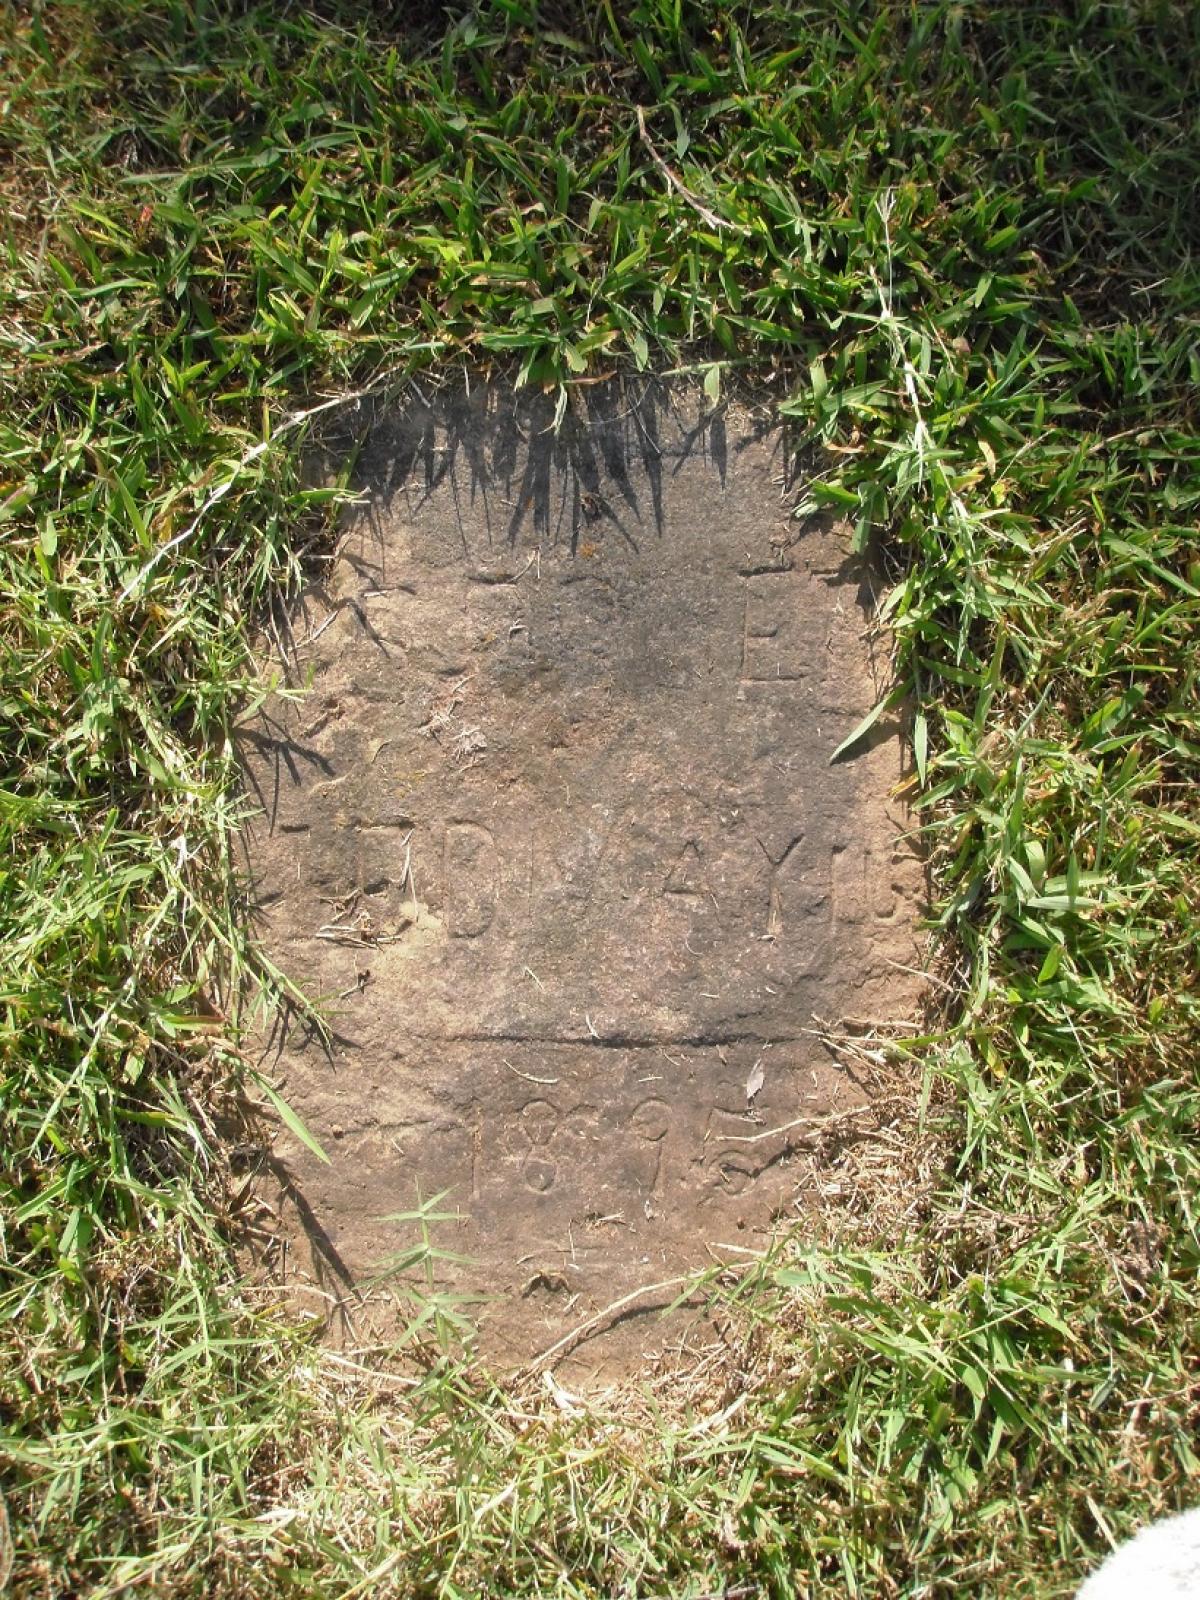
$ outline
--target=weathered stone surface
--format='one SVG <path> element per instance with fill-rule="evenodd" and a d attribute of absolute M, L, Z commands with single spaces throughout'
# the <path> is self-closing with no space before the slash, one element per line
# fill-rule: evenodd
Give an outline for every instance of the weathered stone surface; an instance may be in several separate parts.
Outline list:
<path fill-rule="evenodd" d="M 363 461 L 365 500 L 326 588 L 309 593 L 296 620 L 292 680 L 312 682 L 302 700 L 273 699 L 245 735 L 246 776 L 264 811 L 250 849 L 265 942 L 286 971 L 334 1005 L 332 1053 L 293 1032 L 278 1050 L 288 1096 L 334 1158 L 326 1168 L 288 1138 L 275 1150 L 308 1225 L 292 1260 L 327 1283 L 367 1275 L 413 1235 L 382 1218 L 444 1191 L 466 1219 L 440 1242 L 475 1259 L 454 1281 L 498 1297 L 484 1317 L 486 1337 L 505 1354 L 526 1355 L 623 1293 L 709 1261 L 709 1249 L 765 1223 L 791 1200 L 788 1159 L 800 1121 L 855 1105 L 862 1093 L 820 1044 L 816 1019 L 887 1019 L 911 1013 L 919 873 L 892 790 L 901 767 L 894 733 L 831 767 L 829 754 L 878 697 L 866 633 L 866 582 L 834 532 L 803 532 L 789 516 L 780 430 L 735 407 L 709 415 L 693 391 L 593 390 L 553 435 L 551 403 L 483 389 L 413 405 L 376 423 Z"/>

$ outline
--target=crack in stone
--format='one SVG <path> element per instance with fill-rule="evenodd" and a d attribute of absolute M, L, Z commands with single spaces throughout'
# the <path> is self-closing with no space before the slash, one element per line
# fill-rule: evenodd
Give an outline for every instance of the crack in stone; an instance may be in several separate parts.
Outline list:
<path fill-rule="evenodd" d="M 489 1044 L 578 1047 L 624 1050 L 657 1050 L 664 1047 L 705 1048 L 751 1045 L 765 1048 L 781 1044 L 796 1044 L 806 1041 L 804 1034 L 770 1034 L 740 1030 L 704 1030 L 690 1034 L 649 1034 L 615 1033 L 571 1035 L 555 1033 L 539 1034 L 528 1032 L 482 1032 L 474 1031 L 430 1033 L 406 1031 L 406 1037 L 415 1042 L 455 1044 Z"/>

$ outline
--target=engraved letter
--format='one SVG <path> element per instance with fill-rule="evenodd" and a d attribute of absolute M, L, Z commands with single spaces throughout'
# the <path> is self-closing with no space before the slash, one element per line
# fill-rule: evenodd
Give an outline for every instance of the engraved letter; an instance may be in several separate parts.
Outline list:
<path fill-rule="evenodd" d="M 869 846 L 852 845 L 835 850 L 832 861 L 834 922 L 836 927 L 855 927 L 871 921 L 886 923 L 896 917 L 899 900 L 896 882 L 897 868 L 893 852 L 886 855 Z"/>
<path fill-rule="evenodd" d="M 670 1113 L 667 1104 L 656 1096 L 642 1100 L 627 1120 L 628 1129 L 642 1144 L 626 1151 L 626 1168 L 643 1190 L 652 1193 L 657 1189 L 660 1180 L 665 1137 L 670 1127 Z"/>
<path fill-rule="evenodd" d="M 766 901 L 766 938 L 787 943 L 793 976 L 804 976 L 817 970 L 827 959 L 830 930 L 830 861 L 823 852 L 814 863 L 813 851 L 804 849 L 803 834 L 797 836 L 776 856 L 759 840 L 769 864 Z"/>
<path fill-rule="evenodd" d="M 444 854 L 445 901 L 447 930 L 450 937 L 471 938 L 484 933 L 493 922 L 496 908 L 495 882 L 497 863 L 495 840 L 489 829 L 475 822 L 463 821 L 447 824 Z"/>
<path fill-rule="evenodd" d="M 741 677 L 744 682 L 800 681 L 813 675 L 815 651 L 819 643 L 811 620 L 800 605 L 790 573 L 752 574 L 745 578 L 745 612 Z"/>

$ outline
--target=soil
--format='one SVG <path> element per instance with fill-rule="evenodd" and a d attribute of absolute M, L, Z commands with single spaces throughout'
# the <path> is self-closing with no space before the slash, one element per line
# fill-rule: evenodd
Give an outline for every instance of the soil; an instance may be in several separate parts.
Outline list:
<path fill-rule="evenodd" d="M 553 398 L 484 386 L 410 401 L 376 419 L 359 466 L 363 495 L 326 582 L 309 590 L 296 612 L 286 677 L 303 696 L 272 695 L 242 742 L 248 790 L 262 809 L 250 841 L 259 931 L 276 962 L 327 1007 L 333 1040 L 278 1017 L 267 1056 L 287 1098 L 331 1158 L 326 1166 L 284 1129 L 271 1150 L 280 1246 L 296 1291 L 339 1308 L 355 1331 L 385 1325 L 394 1289 L 371 1282 L 421 1235 L 416 1222 L 387 1220 L 440 1196 L 434 1246 L 469 1260 L 436 1266 L 437 1283 L 470 1297 L 484 1347 L 504 1361 L 527 1360 L 594 1316 L 606 1339 L 599 1362 L 638 1360 L 665 1335 L 645 1311 L 673 1299 L 678 1275 L 756 1247 L 778 1217 L 798 1217 L 791 1161 L 813 1129 L 862 1105 L 865 1090 L 822 1041 L 828 1027 L 866 1028 L 913 1015 L 922 875 L 901 801 L 902 744 L 892 723 L 831 764 L 830 755 L 886 687 L 887 640 L 870 643 L 871 574 L 850 556 L 848 531 L 795 520 L 783 428 L 768 412 L 708 404 L 692 387 L 612 384 L 578 389 L 556 434 Z"/>

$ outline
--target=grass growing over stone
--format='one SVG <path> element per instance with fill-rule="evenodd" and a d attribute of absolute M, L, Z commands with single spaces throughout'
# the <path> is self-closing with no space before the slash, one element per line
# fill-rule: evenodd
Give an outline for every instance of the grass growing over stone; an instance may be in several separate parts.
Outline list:
<path fill-rule="evenodd" d="M 20 1594 L 878 1596 L 1065 1594 L 1110 1537 L 1197 1495 L 1198 1032 L 1200 329 L 1200 10 L 1165 3 L 578 5 L 486 0 L 461 21 L 341 8 L 100 0 L 8 9 L 0 20 L 0 520 L 0 1139 L 0 1443 Z M 527 382 L 562 385 L 616 370 L 695 368 L 714 399 L 741 373 L 772 382 L 812 461 L 811 513 L 843 515 L 881 550 L 900 689 L 913 697 L 917 800 L 931 851 L 946 1009 L 939 1031 L 899 1052 L 902 1197 L 865 1177 L 824 1243 L 787 1242 L 726 1294 L 732 1331 L 720 1381 L 580 1410 L 499 1387 L 436 1347 L 425 1379 L 353 1369 L 319 1353 L 239 1280 L 227 1243 L 239 1200 L 237 1095 L 272 1101 L 236 1050 L 242 985 L 262 965 L 239 919 L 232 721 L 257 682 L 247 632 L 326 545 L 338 490 L 306 482 L 298 458 L 321 424 L 287 420 L 342 393 L 458 362 L 512 366 Z"/>

